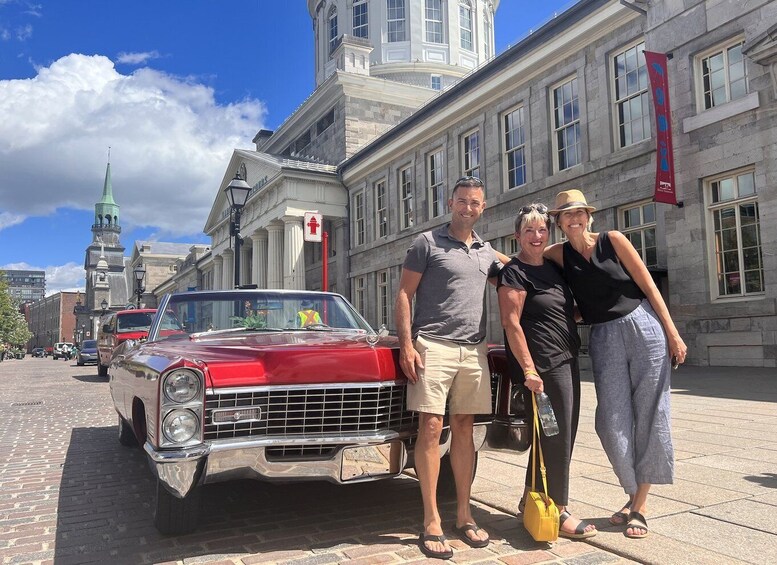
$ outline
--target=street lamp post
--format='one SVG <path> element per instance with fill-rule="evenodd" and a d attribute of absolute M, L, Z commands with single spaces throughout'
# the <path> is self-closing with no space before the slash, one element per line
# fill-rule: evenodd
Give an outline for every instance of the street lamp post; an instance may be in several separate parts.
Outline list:
<path fill-rule="evenodd" d="M 235 237 L 234 248 L 234 284 L 235 288 L 240 288 L 240 250 L 242 239 L 240 232 L 240 222 L 241 210 L 245 206 L 251 187 L 244 180 L 240 178 L 240 174 L 236 172 L 235 177 L 224 190 L 229 201 L 232 213 L 232 220 L 230 224 L 230 235 Z"/>
<path fill-rule="evenodd" d="M 145 292 L 145 288 L 143 284 L 145 275 L 146 275 L 146 270 L 143 264 L 139 263 L 133 270 L 134 278 L 135 276 L 136 287 L 134 292 L 136 296 L 136 301 L 138 310 L 140 307 L 140 302 L 142 294 Z"/>
<path fill-rule="evenodd" d="M 103 299 L 100 305 L 102 310 L 102 315 L 105 315 L 106 311 L 107 312 L 109 304 L 108 303 L 106 299 Z"/>

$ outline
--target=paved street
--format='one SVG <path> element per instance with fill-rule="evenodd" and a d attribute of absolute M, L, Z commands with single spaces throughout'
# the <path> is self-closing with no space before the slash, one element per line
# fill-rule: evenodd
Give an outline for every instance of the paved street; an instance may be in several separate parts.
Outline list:
<path fill-rule="evenodd" d="M 203 522 L 196 534 L 167 538 L 157 533 L 151 521 L 152 476 L 141 451 L 119 446 L 107 382 L 97 376 L 95 367 L 77 367 L 70 362 L 28 358 L 0 363 L 0 535 L 1 563 L 278 563 L 309 564 L 350 562 L 361 563 L 404 563 L 424 560 L 415 543 L 421 518 L 419 492 L 412 477 L 344 488 L 326 484 L 269 485 L 247 481 L 205 487 Z M 572 509 L 581 516 L 592 518 L 602 532 L 587 542 L 560 541 L 551 545 L 534 543 L 513 516 L 528 456 L 489 452 L 482 456 L 475 485 L 476 519 L 490 531 L 494 543 L 476 551 L 455 540 L 455 563 L 497 563 L 511 565 L 546 562 L 577 564 L 620 563 L 767 563 L 777 561 L 777 442 L 773 429 L 777 424 L 777 372 L 773 370 L 683 368 L 676 373 L 673 401 L 678 480 L 674 486 L 656 487 L 648 517 L 651 533 L 646 540 L 627 540 L 620 529 L 608 527 L 606 517 L 625 500 L 593 432 L 594 395 L 590 377 L 584 384 L 583 416 L 573 464 Z M 451 519 L 455 508 L 450 503 L 443 505 L 444 517 Z"/>

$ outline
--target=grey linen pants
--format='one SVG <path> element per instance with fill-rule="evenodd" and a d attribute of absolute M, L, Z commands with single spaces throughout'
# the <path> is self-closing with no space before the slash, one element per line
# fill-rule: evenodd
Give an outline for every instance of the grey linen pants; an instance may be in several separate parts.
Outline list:
<path fill-rule="evenodd" d="M 591 326 L 589 353 L 591 358 L 597 399 L 595 428 L 620 484 L 629 495 L 635 494 L 639 483 L 671 484 L 673 480 L 674 456 L 671 434 L 670 401 L 670 384 L 671 366 L 665 333 L 661 324 L 648 301 L 644 299 L 640 306 L 630 313 L 618 319 Z"/>

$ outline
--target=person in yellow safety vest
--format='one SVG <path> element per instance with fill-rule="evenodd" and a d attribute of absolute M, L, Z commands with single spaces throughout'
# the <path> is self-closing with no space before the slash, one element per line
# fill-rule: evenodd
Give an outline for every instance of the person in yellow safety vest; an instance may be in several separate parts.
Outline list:
<path fill-rule="evenodd" d="M 302 301 L 301 308 L 297 315 L 297 319 L 298 327 L 306 327 L 322 323 L 321 317 L 317 311 L 313 309 L 313 303 L 310 301 Z"/>

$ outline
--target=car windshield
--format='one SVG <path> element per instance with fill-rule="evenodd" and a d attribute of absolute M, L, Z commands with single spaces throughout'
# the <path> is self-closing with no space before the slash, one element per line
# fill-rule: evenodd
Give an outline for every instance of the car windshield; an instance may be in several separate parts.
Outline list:
<path fill-rule="evenodd" d="M 164 314 L 158 318 L 152 331 L 152 341 L 189 336 L 196 338 L 222 334 L 249 332 L 308 331 L 349 331 L 361 333 L 374 333 L 373 329 L 343 297 L 335 294 L 313 292 L 224 290 L 193 292 L 171 295 L 164 305 Z"/>
<path fill-rule="evenodd" d="M 96 340 L 84 340 L 82 344 L 82 349 L 96 349 L 97 345 L 97 344 Z"/>
<path fill-rule="evenodd" d="M 132 312 L 118 315 L 117 314 L 118 332 L 142 331 L 148 330 L 152 322 L 152 316 L 146 312 Z"/>

